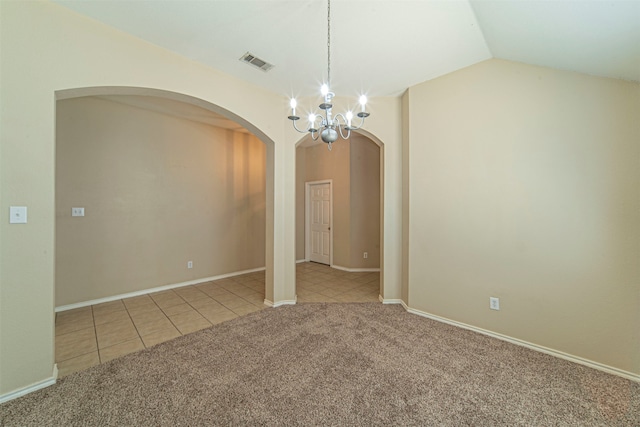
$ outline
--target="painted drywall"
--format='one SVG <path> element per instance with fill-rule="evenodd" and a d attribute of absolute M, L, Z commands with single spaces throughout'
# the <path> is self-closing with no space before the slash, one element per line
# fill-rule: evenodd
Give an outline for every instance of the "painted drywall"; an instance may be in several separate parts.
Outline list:
<path fill-rule="evenodd" d="M 0 2 L 0 236 L 0 397 L 13 395 L 47 383 L 52 379 L 54 360 L 54 201 L 55 101 L 76 96 L 134 94 L 161 96 L 191 102 L 233 118 L 266 142 L 267 176 L 265 264 L 267 268 L 266 298 L 275 303 L 285 303 L 295 298 L 295 145 L 300 137 L 286 120 L 288 105 L 286 97 L 265 90 L 209 68 L 48 2 Z M 401 247 L 401 111 L 399 98 L 370 99 L 368 108 L 372 114 L 363 130 L 384 144 L 384 264 L 381 279 L 382 293 L 385 298 L 399 298 Z M 29 224 L 9 226 L 7 215 L 11 205 L 29 206 Z M 336 97 L 335 106 L 348 105 L 348 101 Z"/>
<path fill-rule="evenodd" d="M 265 146 L 256 136 L 215 127 L 94 97 L 85 97 L 58 101 L 56 123 L 56 307 L 182 282 L 265 266 Z M 71 217 L 71 207 L 85 207 L 85 217 Z M 193 261 L 193 268 L 187 269 L 187 261 Z"/>
<path fill-rule="evenodd" d="M 380 268 L 380 147 L 368 138 L 358 134 L 353 134 L 349 140 L 350 156 L 350 260 L 348 266 L 352 268 Z M 363 258 L 363 253 L 367 251 L 367 259 Z"/>
<path fill-rule="evenodd" d="M 409 145 L 410 139 L 410 104 L 409 100 L 410 96 L 410 91 L 406 90 L 402 97 L 402 199 L 402 250 L 401 299 L 406 306 L 410 306 L 409 295 L 409 259 L 410 223 L 409 219 L 410 207 L 409 191 L 410 165 L 409 157 L 410 149 Z"/>
<path fill-rule="evenodd" d="M 631 373 L 640 374 L 640 158 L 640 84 L 594 77 L 498 60 L 491 60 L 408 89 L 410 143 L 409 302 L 412 308 L 587 359 Z M 489 297 L 500 297 L 500 311 L 489 310 Z"/>
<path fill-rule="evenodd" d="M 347 267 L 350 262 L 350 214 L 351 210 L 350 199 L 350 145 L 344 141 L 339 141 L 332 145 L 332 150 L 328 151 L 326 143 L 304 148 L 298 148 L 306 151 L 305 176 L 304 182 L 308 182 L 331 179 L 333 183 L 332 189 L 333 199 L 333 211 L 332 215 L 333 233 L 333 264 Z M 304 227 L 300 230 L 304 234 Z"/>
<path fill-rule="evenodd" d="M 295 164 L 296 170 L 296 186 L 295 190 L 296 198 L 296 260 L 305 260 L 305 235 L 304 231 L 305 223 L 305 188 L 306 166 L 306 149 L 300 146 L 296 148 L 296 160 Z"/>

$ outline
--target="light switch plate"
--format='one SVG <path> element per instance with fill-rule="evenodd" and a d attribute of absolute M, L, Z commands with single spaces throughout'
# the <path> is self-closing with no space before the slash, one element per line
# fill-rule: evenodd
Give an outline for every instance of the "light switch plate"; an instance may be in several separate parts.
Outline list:
<path fill-rule="evenodd" d="M 10 223 L 15 224 L 27 223 L 27 206 L 10 206 Z"/>
<path fill-rule="evenodd" d="M 84 216 L 84 207 L 72 207 L 72 216 L 76 217 L 83 216 Z"/>

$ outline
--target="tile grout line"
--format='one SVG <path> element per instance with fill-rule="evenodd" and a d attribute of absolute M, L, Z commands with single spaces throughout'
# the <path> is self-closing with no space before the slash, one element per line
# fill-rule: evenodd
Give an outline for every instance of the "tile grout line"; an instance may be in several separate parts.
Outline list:
<path fill-rule="evenodd" d="M 55 348 L 54 350 L 54 354 L 55 364 L 68 361 L 74 359 L 78 357 L 84 356 L 93 352 L 94 351 L 88 351 L 84 353 L 74 355 L 74 356 L 66 358 L 66 359 L 59 360 L 55 358 Z M 56 340 L 60 337 L 71 334 L 77 333 L 83 330 L 88 329 L 90 328 L 88 327 L 68 332 L 65 334 L 58 335 L 54 335 L 54 336 Z M 95 325 L 93 326 L 94 330 L 94 335 L 95 333 Z M 93 312 L 92 314 L 92 324 L 93 322 Z M 57 320 L 57 316 L 56 314 L 56 318 Z"/>
<path fill-rule="evenodd" d="M 142 344 L 145 349 L 147 348 L 143 341 L 137 326 L 136 326 L 135 322 L 132 317 L 130 311 L 129 313 L 129 309 L 123 301 L 124 307 L 125 305 L 125 310 L 126 310 L 129 317 L 133 325 L 137 335 L 138 335 L 138 339 L 142 342 Z M 154 304 L 155 304 L 155 301 L 152 299 L 154 298 L 149 297 Z"/>
<path fill-rule="evenodd" d="M 167 314 L 166 314 L 153 298 L 150 295 L 149 297 L 154 304 L 162 314 L 166 318 L 169 320 L 176 329 L 181 336 L 183 335 Z M 125 308 L 133 324 L 139 339 L 140 339 L 144 348 L 149 348 L 145 343 L 139 330 L 130 314 L 128 309 L 125 303 Z"/>

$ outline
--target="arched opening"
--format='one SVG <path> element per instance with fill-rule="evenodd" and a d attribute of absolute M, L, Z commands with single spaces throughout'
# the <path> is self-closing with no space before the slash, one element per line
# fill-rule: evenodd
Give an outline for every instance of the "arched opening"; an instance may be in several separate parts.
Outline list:
<path fill-rule="evenodd" d="M 261 299 L 253 302 L 257 305 L 268 301 L 273 278 L 273 142 L 247 121 L 222 108 L 197 98 L 160 90 L 110 87 L 68 90 L 57 93 L 57 116 L 64 112 L 67 127 L 64 138 L 74 138 L 75 146 L 65 147 L 63 163 L 58 162 L 57 182 L 61 175 L 78 188 L 97 174 L 103 174 L 80 191 L 68 191 L 64 204 L 59 202 L 59 187 L 56 181 L 56 217 L 65 217 L 64 233 L 58 233 L 57 239 L 65 238 L 65 249 L 99 242 L 100 247 L 82 260 L 67 257 L 65 267 L 79 273 L 77 280 L 90 280 L 92 274 L 98 283 L 85 294 L 61 281 L 68 279 L 58 261 L 58 241 L 56 245 L 56 312 L 62 305 L 66 315 L 69 309 L 87 307 L 94 311 L 97 303 L 103 303 L 102 308 L 125 297 L 136 297 L 141 304 L 151 291 L 160 294 L 175 288 L 217 279 L 264 270 L 262 280 L 252 276 L 252 287 L 261 286 Z M 152 311 L 139 307 L 140 322 L 136 321 L 128 304 L 128 312 L 145 346 L 158 338 L 151 325 Z M 198 327 L 177 304 L 164 305 L 176 318 L 171 317 L 159 301 L 154 300 L 182 335 Z M 85 107 L 98 108 L 100 116 L 91 128 L 68 130 L 81 116 Z M 126 273 L 98 281 L 96 275 L 105 274 L 104 267 L 120 269 Z M 101 338 L 97 318 L 93 312 L 98 349 L 110 347 L 106 338 Z M 90 233 L 81 231 L 82 219 L 87 223 L 97 216 L 102 218 Z M 86 218 L 73 218 L 69 205 L 87 208 Z M 121 313 L 105 311 L 100 319 L 119 322 Z M 101 193 L 94 196 L 91 206 L 84 206 L 92 191 L 108 193 L 100 202 Z M 216 192 L 222 186 L 226 191 L 216 193 L 219 199 L 212 200 L 205 192 Z M 193 307 L 204 302 L 180 295 Z M 81 153 L 93 149 L 93 160 L 83 159 Z M 99 262 L 87 267 L 99 254 L 110 262 Z M 82 327 L 83 317 L 79 314 L 72 329 Z M 134 339 L 124 342 L 120 336 L 123 345 L 135 350 Z M 220 318 L 213 303 L 208 307 L 213 317 Z M 221 240 L 214 248 L 210 247 L 212 235 Z M 120 117 L 117 127 L 108 123 L 111 117 Z M 130 281 L 107 290 L 110 283 Z M 100 360 L 110 357 L 106 351 L 99 353 Z M 205 117 L 195 117 L 205 111 L 215 113 Z M 146 126 L 148 130 L 141 136 L 136 130 Z M 145 324 L 149 342 L 145 341 L 142 330 Z M 100 147 L 100 144 L 114 144 L 122 147 Z M 119 245 L 110 245 L 99 240 L 115 241 Z M 104 123 L 104 129 L 96 129 L 95 123 Z M 210 264 L 208 269 L 197 268 L 204 263 Z M 114 253 L 114 246 L 127 253 Z M 65 287 L 64 300 L 58 293 Z M 184 321 L 181 325 L 174 320 L 180 317 Z M 135 309 L 135 298 L 128 298 Z M 257 251 L 251 243 L 262 245 Z M 129 209 L 132 215 L 122 215 Z M 69 153 L 80 153 L 78 158 Z M 68 326 L 59 332 L 68 332 Z"/>
<path fill-rule="evenodd" d="M 338 141 L 329 153 L 325 143 L 312 140 L 308 134 L 296 143 L 296 289 L 298 301 L 329 301 L 354 302 L 377 301 L 383 296 L 384 202 L 384 146 L 378 138 L 369 133 L 359 131 L 353 133 L 349 141 Z M 328 231 L 324 232 L 324 241 L 329 243 L 329 249 L 321 243 L 322 235 L 314 221 L 316 208 L 323 203 L 328 206 L 320 216 L 329 214 Z M 312 201 L 319 189 L 326 193 L 324 201 Z M 318 256 L 318 252 L 325 250 L 326 256 Z M 370 287 L 375 280 L 375 288 Z"/>

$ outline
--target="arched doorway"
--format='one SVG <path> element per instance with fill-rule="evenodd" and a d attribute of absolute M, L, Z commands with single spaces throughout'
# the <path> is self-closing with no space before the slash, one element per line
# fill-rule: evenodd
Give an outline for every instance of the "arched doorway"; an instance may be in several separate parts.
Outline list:
<path fill-rule="evenodd" d="M 266 300 L 273 298 L 273 230 L 274 226 L 273 205 L 274 184 L 273 179 L 273 162 L 274 142 L 267 135 L 254 125 L 240 116 L 226 109 L 202 99 L 187 95 L 158 89 L 137 87 L 120 87 L 107 86 L 103 87 L 93 87 L 69 89 L 56 91 L 56 100 L 61 100 L 79 97 L 109 95 L 107 96 L 126 95 L 148 96 L 178 101 L 193 105 L 211 111 L 239 124 L 253 134 L 265 144 L 267 152 L 266 157 L 266 251 Z"/>
<path fill-rule="evenodd" d="M 382 220 L 384 208 L 384 147 L 381 141 L 373 135 L 355 131 L 349 141 L 338 141 L 331 152 L 327 151 L 326 145 L 307 136 L 296 143 L 296 288 L 299 301 L 338 301 L 351 302 L 380 300 L 383 293 L 383 257 L 384 225 Z M 318 260 L 313 255 L 311 232 L 311 193 L 320 186 L 330 188 L 330 209 L 325 209 L 330 215 L 331 230 L 328 241 L 330 246 L 329 255 Z M 376 284 L 374 294 L 370 285 L 374 279 Z M 320 262 L 309 264 L 309 260 Z"/>
<path fill-rule="evenodd" d="M 159 109 L 174 107 L 178 106 L 181 109 L 180 114 L 173 114 L 167 122 L 166 126 L 162 123 L 156 126 L 161 129 L 153 129 L 158 140 L 161 140 L 162 133 L 173 132 L 176 126 L 168 124 L 176 116 L 181 114 L 188 115 L 187 110 L 179 105 L 195 107 L 201 111 L 205 110 L 214 112 L 219 117 L 235 119 L 242 123 L 245 128 L 253 128 L 255 133 L 250 135 L 238 132 L 233 129 L 225 129 L 215 126 L 221 129 L 216 134 L 233 134 L 232 140 L 228 141 L 231 149 L 215 152 L 205 152 L 210 156 L 220 156 L 219 163 L 222 165 L 226 162 L 234 165 L 226 171 L 226 175 L 218 178 L 229 182 L 227 183 L 231 190 L 224 194 L 231 196 L 232 200 L 221 199 L 216 205 L 227 207 L 234 204 L 233 198 L 241 199 L 242 204 L 241 208 L 246 207 L 248 212 L 241 211 L 236 205 L 233 209 L 223 209 L 222 212 L 217 212 L 217 219 L 223 224 L 213 224 L 219 227 L 214 231 L 220 235 L 227 234 L 233 234 L 234 226 L 236 230 L 236 235 L 227 236 L 228 239 L 238 239 L 238 228 L 236 217 L 241 216 L 250 216 L 255 213 L 255 203 L 250 199 L 254 196 L 251 192 L 259 192 L 253 183 L 241 182 L 250 178 L 245 174 L 242 176 L 237 176 L 233 174 L 233 168 L 237 162 L 245 163 L 252 161 L 251 156 L 247 155 L 245 148 L 256 142 L 263 146 L 262 152 L 259 156 L 258 161 L 262 162 L 262 169 L 253 167 L 244 168 L 249 172 L 253 173 L 255 169 L 261 169 L 262 179 L 257 181 L 262 188 L 262 196 L 257 195 L 258 200 L 257 203 L 263 212 L 259 216 L 262 221 L 262 231 L 254 234 L 262 234 L 262 261 L 266 271 L 265 279 L 263 281 L 263 300 L 267 300 L 268 296 L 269 280 L 272 280 L 272 271 L 273 266 L 267 254 L 274 251 L 268 247 L 273 244 L 273 232 L 269 232 L 269 227 L 273 228 L 273 213 L 269 214 L 269 208 L 274 203 L 269 200 L 273 198 L 273 181 L 269 179 L 272 176 L 273 162 L 268 160 L 274 158 L 268 154 L 269 150 L 273 150 L 273 142 L 266 137 L 260 138 L 256 135 L 261 133 L 245 120 L 239 119 L 232 114 L 223 109 L 201 100 L 182 95 L 164 91 L 153 90 L 138 88 L 89 88 L 82 90 L 65 91 L 57 93 L 58 97 L 59 107 L 64 103 L 72 102 L 80 100 L 91 100 L 95 103 L 99 103 L 116 104 L 119 100 L 128 105 L 128 111 L 132 111 L 131 104 L 136 104 L 131 100 L 136 99 L 141 103 L 148 102 L 155 102 L 156 106 L 160 105 Z M 137 264 L 143 264 L 143 260 L 148 257 L 148 251 L 155 251 L 155 248 L 139 244 L 156 232 L 158 234 L 165 232 L 162 214 L 158 215 L 158 210 L 172 211 L 175 217 L 175 214 L 184 215 L 184 226 L 177 230 L 177 233 L 182 233 L 195 226 L 189 213 L 190 209 L 195 209 L 206 210 L 207 215 L 211 213 L 212 204 L 198 206 L 198 198 L 181 197 L 181 196 L 171 198 L 171 204 L 183 202 L 185 206 L 167 206 L 164 210 L 162 204 L 148 205 L 139 202 L 139 199 L 151 197 L 143 192 L 129 192 L 125 191 L 119 193 L 117 197 L 105 198 L 110 203 L 94 204 L 86 214 L 91 216 L 99 215 L 106 216 L 113 215 L 118 208 L 116 205 L 121 204 L 120 209 L 120 214 L 117 220 L 123 222 L 123 228 L 125 233 L 129 233 L 132 238 L 127 240 L 131 244 L 133 251 L 128 256 L 119 258 L 120 266 L 123 270 L 128 269 L 135 269 Z M 195 180 L 189 181 L 189 185 L 197 184 L 198 170 L 203 170 L 207 168 L 206 163 L 198 164 L 193 163 L 187 164 L 182 160 L 179 159 L 182 150 L 187 151 L 192 149 L 193 144 L 186 144 L 182 147 L 174 145 L 171 149 L 158 144 L 158 152 L 165 150 L 158 155 L 160 164 L 163 169 L 161 177 L 155 176 L 159 174 L 158 168 L 158 162 L 145 164 L 141 166 L 138 164 L 134 165 L 136 175 L 132 181 L 137 181 L 130 183 L 133 186 L 151 179 L 163 182 L 155 182 L 157 184 L 166 186 L 166 192 L 171 192 L 170 187 L 175 185 L 177 181 L 183 180 L 184 176 L 180 169 L 192 168 L 197 170 Z M 110 150 L 104 150 L 97 154 L 100 156 L 113 157 L 107 160 L 101 159 L 102 163 L 110 161 L 113 162 L 113 169 L 123 168 L 121 172 L 127 172 L 127 165 L 130 157 L 134 157 L 138 156 L 138 159 L 148 157 L 155 157 L 155 148 L 151 140 L 151 144 L 147 143 L 147 151 L 143 153 L 136 153 L 137 147 L 132 151 L 127 151 L 124 157 L 117 154 L 121 152 Z M 80 169 L 82 169 L 82 160 L 74 163 L 72 158 L 71 161 L 65 164 L 66 168 L 71 170 L 67 175 L 76 173 L 80 174 Z M 111 226 L 109 233 L 102 233 L 101 238 L 107 240 L 112 239 L 117 241 L 117 236 L 113 236 L 119 231 L 117 227 Z M 122 290 L 119 291 L 107 292 L 97 296 L 101 297 L 106 294 L 106 297 L 97 299 L 107 300 L 122 297 Z M 126 209 L 131 208 L 132 217 L 137 214 L 136 221 L 131 220 L 134 224 L 124 224 L 129 222 L 129 218 L 121 216 L 122 208 Z M 88 302 L 92 305 L 97 301 L 91 301 L 96 299 L 95 295 L 82 298 L 77 305 L 86 307 Z M 184 138 L 199 139 L 198 133 L 204 125 L 194 125 L 194 131 Z M 162 262 L 156 262 L 158 270 L 162 269 L 162 264 L 173 262 L 174 256 L 165 256 Z M 232 242 L 226 242 L 230 245 L 225 252 L 218 249 L 217 257 L 224 257 L 228 253 L 233 251 Z M 142 285 L 138 286 L 142 289 L 135 289 L 128 294 L 143 294 L 149 290 L 144 289 L 150 285 Z M 101 173 L 100 168 L 84 171 L 85 176 L 90 176 L 93 174 L 104 173 L 104 166 Z M 193 261 L 177 260 L 185 269 L 194 267 Z M 166 247 L 173 244 L 185 246 L 191 243 L 176 239 L 172 242 L 167 242 Z M 186 187 L 182 188 L 173 188 L 173 193 L 180 193 L 181 191 L 185 195 L 190 192 L 190 188 Z M 115 177 L 115 174 L 104 174 L 106 175 L 102 181 L 111 184 Z M 135 120 L 139 120 L 143 117 L 150 115 L 157 114 L 146 108 L 146 116 L 139 114 L 135 115 Z M 114 133 L 119 137 L 123 130 L 121 129 L 112 129 L 111 135 L 112 141 Z M 120 123 L 119 127 L 126 127 L 132 124 L 127 122 L 128 118 Z M 182 281 L 181 285 L 187 283 L 183 280 L 169 280 L 169 284 L 175 284 Z M 146 270 L 154 269 L 153 260 L 151 264 L 146 263 Z M 156 229 L 152 223 L 150 228 L 143 229 L 149 222 L 155 222 Z M 125 188 L 129 183 L 124 181 L 117 184 Z M 141 207 L 147 210 L 146 215 L 144 211 L 141 217 L 139 212 Z M 83 265 L 91 262 L 89 257 L 81 263 Z M 82 199 L 86 197 L 77 198 L 78 204 L 83 205 Z M 206 135 L 201 145 L 207 145 L 206 138 L 210 135 Z M 247 229 L 247 233 L 250 234 L 251 227 L 243 227 Z M 201 277 L 195 276 L 195 281 L 204 279 Z M 59 288 L 58 278 L 56 276 L 56 288 Z M 156 191 L 163 192 L 164 188 L 156 188 Z M 81 233 L 76 233 L 76 239 L 83 234 Z M 97 336 L 98 345 L 100 346 L 100 336 Z M 109 264 L 105 263 L 113 269 L 114 263 Z M 80 223 L 76 221 L 73 225 L 77 227 Z M 172 228 L 177 229 L 175 220 Z M 159 248 L 159 251 L 166 251 L 166 248 Z M 92 270 L 99 275 L 99 269 Z M 240 251 L 247 252 L 247 248 L 245 247 Z M 144 276 L 148 271 L 139 272 Z M 72 306 L 63 302 L 69 309 Z M 86 136 L 86 129 L 84 138 L 91 138 L 91 136 Z M 153 212 L 149 211 L 149 206 L 152 206 Z M 142 186 L 147 192 L 148 186 Z M 56 307 L 62 304 L 56 301 L 56 302 Z M 143 249 L 137 252 L 138 246 Z M 197 269 L 198 263 L 196 259 L 195 266 Z M 200 189 L 200 192 L 208 190 L 207 189 Z M 177 179 L 170 180 L 171 176 Z M 145 278 L 144 277 L 140 279 L 141 283 Z M 166 285 L 164 282 L 157 285 Z M 102 359 L 103 355 L 101 351 L 100 358 Z M 184 125 L 179 129 L 185 129 Z M 58 251 L 58 245 L 56 245 L 56 251 Z M 153 287 L 153 280 L 150 286 Z M 102 111 L 112 111 L 103 109 Z M 131 141 L 135 145 L 136 141 Z M 182 209 L 183 214 L 179 214 Z M 102 254 L 107 257 L 107 253 Z M 65 151 L 68 155 L 69 150 Z M 126 97 L 127 101 L 123 101 Z"/>

